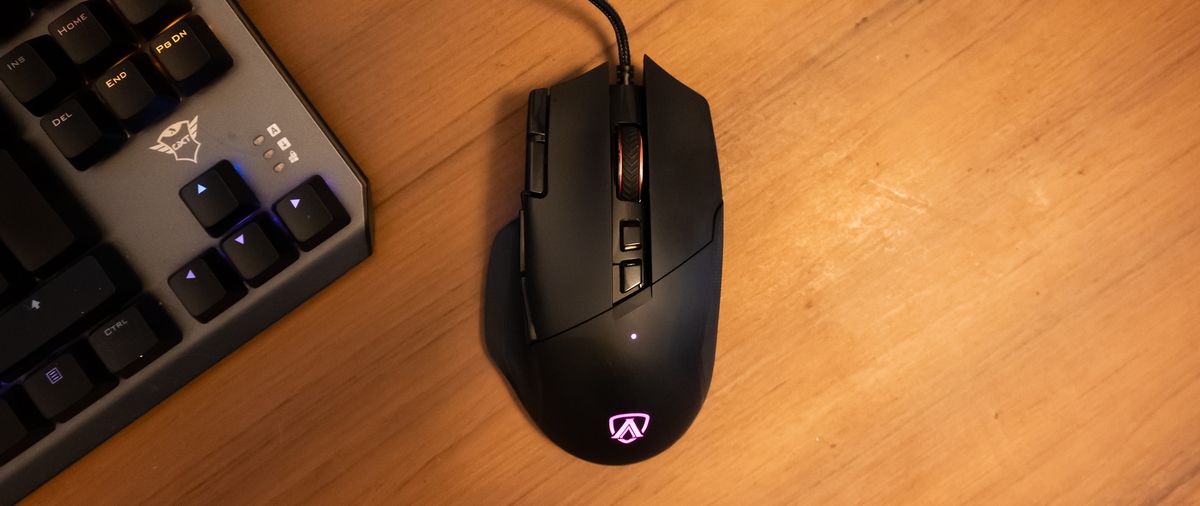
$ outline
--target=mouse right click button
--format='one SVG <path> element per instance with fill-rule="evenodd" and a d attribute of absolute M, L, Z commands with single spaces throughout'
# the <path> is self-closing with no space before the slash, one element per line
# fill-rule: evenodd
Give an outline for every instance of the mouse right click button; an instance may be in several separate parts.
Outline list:
<path fill-rule="evenodd" d="M 640 261 L 633 261 L 621 264 L 620 271 L 620 281 L 621 293 L 628 293 L 638 288 L 642 285 L 642 270 Z"/>

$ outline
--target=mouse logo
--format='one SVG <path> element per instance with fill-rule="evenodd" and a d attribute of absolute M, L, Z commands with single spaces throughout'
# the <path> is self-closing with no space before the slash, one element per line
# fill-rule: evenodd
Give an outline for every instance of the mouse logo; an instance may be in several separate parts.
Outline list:
<path fill-rule="evenodd" d="M 185 120 L 177 122 L 164 129 L 157 140 L 157 144 L 148 148 L 155 151 L 173 155 L 176 161 L 188 161 L 198 164 L 198 151 L 201 145 L 197 138 L 198 128 L 198 115 L 189 121 Z"/>
<path fill-rule="evenodd" d="M 620 414 L 610 417 L 608 424 L 612 439 L 624 444 L 629 444 L 643 437 L 648 427 L 650 415 L 642 413 L 627 413 L 625 414 Z"/>

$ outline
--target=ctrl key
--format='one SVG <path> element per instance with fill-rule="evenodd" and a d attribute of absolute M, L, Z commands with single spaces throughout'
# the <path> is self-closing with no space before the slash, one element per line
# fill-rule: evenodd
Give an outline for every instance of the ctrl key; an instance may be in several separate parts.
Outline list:
<path fill-rule="evenodd" d="M 76 346 L 73 350 L 59 356 L 33 372 L 26 378 L 23 384 L 24 390 L 43 417 L 60 422 L 65 422 L 112 388 L 115 383 L 110 376 L 104 373 L 95 359 L 85 347 Z"/>
<path fill-rule="evenodd" d="M 95 330 L 88 338 L 88 342 L 108 371 L 127 378 L 148 364 L 174 345 L 179 342 L 180 332 L 155 300 L 146 298 L 123 312 Z"/>
<path fill-rule="evenodd" d="M 180 301 L 192 316 L 202 323 L 209 322 L 246 295 L 247 289 L 233 269 L 213 250 L 209 250 L 183 267 L 169 278 L 169 284 Z"/>

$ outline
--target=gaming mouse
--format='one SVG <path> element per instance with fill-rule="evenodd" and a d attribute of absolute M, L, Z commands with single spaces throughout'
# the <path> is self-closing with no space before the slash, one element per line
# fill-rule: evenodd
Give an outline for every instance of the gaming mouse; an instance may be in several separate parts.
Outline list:
<path fill-rule="evenodd" d="M 659 454 L 681 438 L 696 417 L 707 395 L 713 371 L 720 297 L 723 241 L 723 204 L 715 139 L 708 102 L 646 57 L 642 85 L 633 84 L 627 63 L 618 67 L 618 84 L 610 84 L 607 66 L 601 66 L 573 80 L 531 92 L 527 132 L 527 178 L 519 224 L 500 233 L 492 254 L 485 305 L 485 337 L 490 355 L 509 382 L 531 419 L 555 444 L 583 460 L 612 465 L 634 463 Z"/>

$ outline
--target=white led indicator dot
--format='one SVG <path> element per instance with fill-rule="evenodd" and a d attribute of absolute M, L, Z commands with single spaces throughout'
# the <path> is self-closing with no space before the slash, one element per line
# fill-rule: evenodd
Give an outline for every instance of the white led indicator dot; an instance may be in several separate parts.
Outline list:
<path fill-rule="evenodd" d="M 638 334 L 636 333 L 632 333 L 629 337 L 633 340 L 637 340 L 638 338 Z"/>

